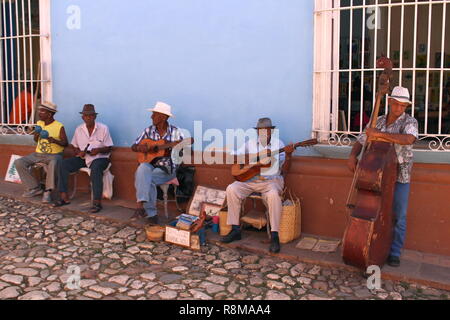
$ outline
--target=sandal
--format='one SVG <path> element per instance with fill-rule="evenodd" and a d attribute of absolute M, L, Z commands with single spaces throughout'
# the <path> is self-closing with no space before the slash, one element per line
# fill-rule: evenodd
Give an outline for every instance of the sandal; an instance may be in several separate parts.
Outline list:
<path fill-rule="evenodd" d="M 93 204 L 93 206 L 90 210 L 90 213 L 94 214 L 99 212 L 103 209 L 101 204 Z"/>
<path fill-rule="evenodd" d="M 61 199 L 61 200 L 56 201 L 53 205 L 54 208 L 61 207 L 68 205 L 72 204 L 71 203 Z"/>

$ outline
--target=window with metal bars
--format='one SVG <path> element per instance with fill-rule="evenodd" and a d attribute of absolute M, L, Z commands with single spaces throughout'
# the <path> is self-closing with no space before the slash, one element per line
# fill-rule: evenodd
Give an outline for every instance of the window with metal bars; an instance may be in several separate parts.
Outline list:
<path fill-rule="evenodd" d="M 51 84 L 50 80 L 51 70 L 50 27 L 50 0 L 0 0 L 0 124 L 1 134 L 29 134 L 37 119 L 36 114 L 37 105 L 41 101 L 51 101 Z"/>
<path fill-rule="evenodd" d="M 417 119 L 419 124 L 420 139 L 415 148 L 436 151 L 450 151 L 450 0 L 421 1 L 413 0 L 316 0 L 315 15 L 315 28 L 314 105 L 314 130 L 321 142 L 336 145 L 350 145 L 364 129 L 369 120 L 375 98 L 377 79 L 382 70 L 376 69 L 376 60 L 383 55 L 394 61 L 394 84 L 410 89 L 413 106 L 407 112 Z M 384 112 L 388 112 L 385 99 L 382 107 Z"/>

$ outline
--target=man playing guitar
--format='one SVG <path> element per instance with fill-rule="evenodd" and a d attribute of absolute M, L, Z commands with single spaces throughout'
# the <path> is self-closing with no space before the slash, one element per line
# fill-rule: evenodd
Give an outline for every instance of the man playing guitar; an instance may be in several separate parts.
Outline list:
<path fill-rule="evenodd" d="M 250 195 L 255 192 L 261 193 L 269 212 L 271 231 L 271 242 L 269 250 L 273 253 L 277 253 L 280 251 L 279 234 L 278 236 L 281 215 L 282 211 L 282 201 L 281 196 L 284 186 L 283 174 L 285 174 L 289 171 L 292 154 L 295 146 L 291 145 L 285 148 L 285 153 L 281 153 L 275 157 L 276 159 L 262 169 L 260 174 L 244 182 L 237 181 L 227 187 L 228 217 L 227 223 L 232 226 L 232 231 L 222 239 L 222 243 L 229 243 L 241 239 L 240 220 L 241 202 Z M 285 146 L 280 140 L 272 136 L 274 128 L 271 119 L 264 118 L 259 120 L 256 129 L 258 132 L 258 139 L 249 141 L 243 145 L 241 149 L 237 151 L 236 155 L 245 155 L 245 164 L 249 163 L 251 156 L 264 152 L 269 156 L 271 152 L 281 149 Z"/>
<path fill-rule="evenodd" d="M 169 148 L 164 156 L 158 157 L 149 162 L 145 162 L 140 164 L 135 174 L 135 180 L 136 196 L 138 205 L 135 213 L 135 217 L 146 217 L 151 224 L 158 224 L 156 204 L 157 196 L 157 190 L 156 186 L 169 182 L 176 177 L 176 167 L 171 158 L 171 149 Z M 133 152 L 143 154 L 154 153 L 155 149 L 144 142 L 149 140 L 157 142 L 164 140 L 167 144 L 182 141 L 183 136 L 180 130 L 176 127 L 169 124 L 168 119 L 173 116 L 171 112 L 171 106 L 162 102 L 158 102 L 154 108 L 148 110 L 153 112 L 152 117 L 153 125 L 145 129 L 144 131 L 131 147 Z"/>

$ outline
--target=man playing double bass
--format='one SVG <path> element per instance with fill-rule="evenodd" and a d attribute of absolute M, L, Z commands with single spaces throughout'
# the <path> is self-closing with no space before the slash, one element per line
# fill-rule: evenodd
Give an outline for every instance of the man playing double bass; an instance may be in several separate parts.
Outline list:
<path fill-rule="evenodd" d="M 395 216 L 394 235 L 387 263 L 391 266 L 398 267 L 400 263 L 401 250 L 403 247 L 406 234 L 406 219 L 410 189 L 411 173 L 413 165 L 413 145 L 418 137 L 418 123 L 416 119 L 408 115 L 405 111 L 411 105 L 409 89 L 401 87 L 395 87 L 389 99 L 389 113 L 378 118 L 376 128 L 367 128 L 365 133 L 361 134 L 353 147 L 348 163 L 349 169 L 354 172 L 358 162 L 357 158 L 361 152 L 367 139 L 370 141 L 377 139 L 382 139 L 389 142 L 394 143 L 398 161 L 398 175 L 394 195 L 393 208 Z"/>

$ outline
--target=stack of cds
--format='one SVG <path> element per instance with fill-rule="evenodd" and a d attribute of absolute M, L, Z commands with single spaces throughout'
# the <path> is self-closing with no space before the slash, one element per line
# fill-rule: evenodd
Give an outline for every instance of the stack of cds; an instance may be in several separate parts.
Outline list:
<path fill-rule="evenodd" d="M 175 226 L 183 230 L 190 230 L 193 223 L 199 219 L 198 217 L 186 214 L 183 214 L 179 216 L 177 225 Z"/>

